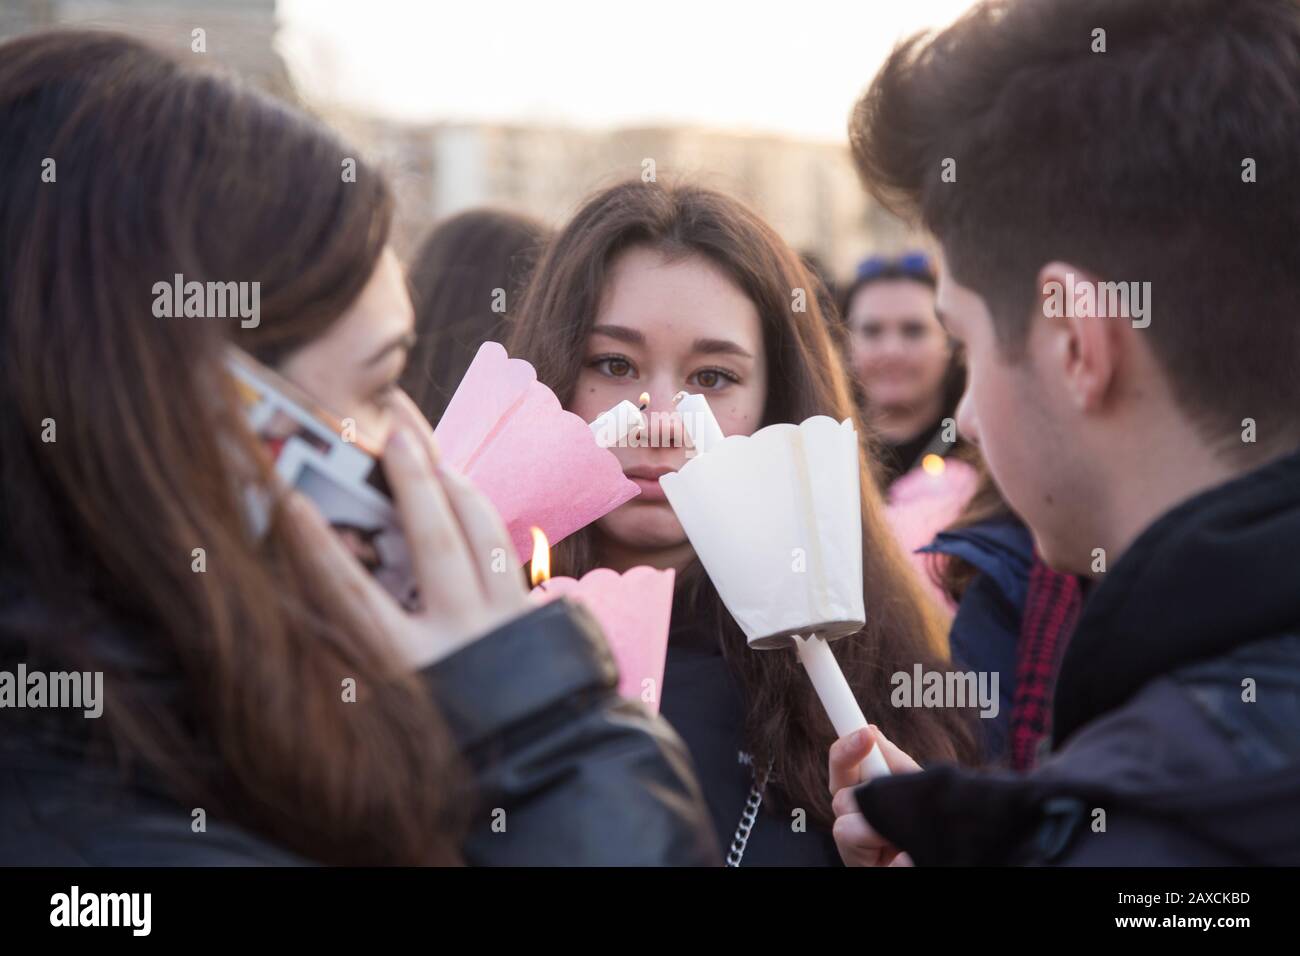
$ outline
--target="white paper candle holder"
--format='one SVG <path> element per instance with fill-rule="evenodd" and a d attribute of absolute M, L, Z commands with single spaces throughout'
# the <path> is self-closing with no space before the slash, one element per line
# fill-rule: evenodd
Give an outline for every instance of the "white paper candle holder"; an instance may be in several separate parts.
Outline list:
<path fill-rule="evenodd" d="M 859 442 L 852 421 L 815 416 L 799 424 L 770 425 L 749 436 L 712 437 L 680 471 L 661 477 L 660 484 L 717 591 L 754 650 L 794 647 L 839 737 L 866 727 L 868 723 L 828 644 L 864 627 Z M 879 747 L 873 747 L 858 771 L 863 780 L 890 775 Z"/>
<path fill-rule="evenodd" d="M 685 464 L 681 470 L 659 479 L 663 490 L 725 605 L 756 650 L 793 646 L 793 637 L 817 635 L 828 642 L 859 631 L 864 623 L 858 438 L 851 422 L 818 415 L 799 424 L 770 425 L 749 436 L 728 436 Z"/>

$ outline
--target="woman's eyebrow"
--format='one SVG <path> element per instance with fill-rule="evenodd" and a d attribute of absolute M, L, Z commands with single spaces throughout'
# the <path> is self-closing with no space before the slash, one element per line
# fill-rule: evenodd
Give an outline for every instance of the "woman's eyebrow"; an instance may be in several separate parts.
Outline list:
<path fill-rule="evenodd" d="M 645 335 L 638 330 L 622 326 L 607 324 L 593 326 L 592 333 L 604 335 L 615 340 L 630 344 L 645 345 Z"/>
<path fill-rule="evenodd" d="M 697 354 L 728 354 L 749 359 L 753 357 L 750 352 L 732 340 L 702 337 L 695 340 L 691 349 Z M 603 325 L 594 326 L 592 330 L 593 334 L 600 334 L 629 344 L 644 345 L 646 340 L 644 334 L 638 330 L 616 325 Z"/>
<path fill-rule="evenodd" d="M 376 365 L 388 355 L 394 351 L 404 349 L 408 351 L 414 347 L 417 335 L 413 332 L 407 332 L 391 339 L 372 354 L 363 364 L 369 366 Z"/>
<path fill-rule="evenodd" d="M 693 351 L 702 354 L 726 354 L 748 359 L 754 358 L 750 352 L 731 340 L 711 338 L 697 338 L 693 344 Z"/>

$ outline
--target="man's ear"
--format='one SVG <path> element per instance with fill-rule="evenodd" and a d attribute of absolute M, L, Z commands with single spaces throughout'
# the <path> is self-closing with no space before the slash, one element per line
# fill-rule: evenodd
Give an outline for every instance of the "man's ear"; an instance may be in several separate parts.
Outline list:
<path fill-rule="evenodd" d="M 1094 411 L 1102 406 L 1115 383 L 1122 346 L 1119 339 L 1129 324 L 1121 318 L 1105 314 L 1097 297 L 1098 279 L 1085 270 L 1064 262 L 1054 261 L 1043 266 L 1038 273 L 1038 304 L 1043 318 L 1041 330 L 1044 337 L 1038 347 L 1055 373 L 1059 374 L 1067 392 L 1076 408 L 1081 411 Z"/>

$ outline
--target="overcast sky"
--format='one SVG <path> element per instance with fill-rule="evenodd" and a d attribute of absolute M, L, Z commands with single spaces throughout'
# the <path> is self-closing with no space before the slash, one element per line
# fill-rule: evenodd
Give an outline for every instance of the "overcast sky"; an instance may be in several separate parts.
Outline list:
<path fill-rule="evenodd" d="M 971 0 L 684 0 L 455 0 L 278 0 L 282 24 L 280 47 L 307 95 L 413 120 L 500 120 L 600 126 L 649 123 L 682 123 L 736 130 L 759 130 L 834 141 L 843 140 L 848 110 L 895 41 L 921 28 L 944 25 L 971 4 Z"/>

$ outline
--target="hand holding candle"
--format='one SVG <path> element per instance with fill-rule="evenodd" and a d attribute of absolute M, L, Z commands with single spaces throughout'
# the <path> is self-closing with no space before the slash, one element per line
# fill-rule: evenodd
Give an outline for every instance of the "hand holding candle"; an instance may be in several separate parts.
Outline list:
<path fill-rule="evenodd" d="M 867 727 L 868 723 L 827 642 L 815 636 L 805 639 L 796 635 L 794 641 L 800 659 L 835 729 L 838 738 Z M 873 746 L 861 768 L 863 781 L 891 774 L 879 746 Z"/>
<path fill-rule="evenodd" d="M 799 424 L 773 424 L 748 436 L 709 440 L 711 416 L 693 418 L 705 450 L 675 473 L 663 476 L 659 481 L 696 553 L 728 609 L 754 649 L 794 647 L 839 736 L 868 726 L 827 642 L 859 632 L 864 624 L 859 444 L 852 422 L 816 416 Z M 869 776 L 889 773 L 881 754 L 873 750 L 863 766 Z M 707 410 L 703 396 L 684 396 L 678 407 L 694 398 Z"/>

